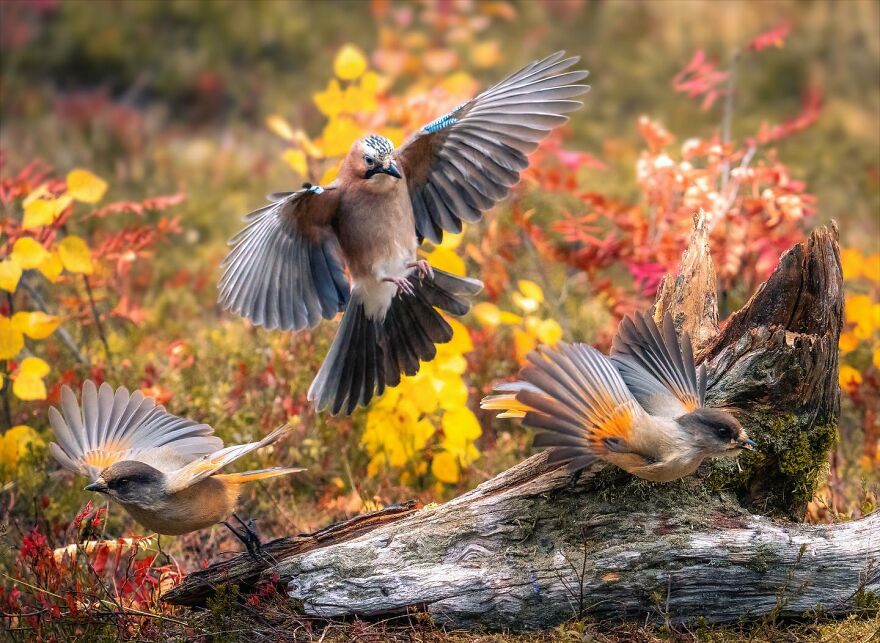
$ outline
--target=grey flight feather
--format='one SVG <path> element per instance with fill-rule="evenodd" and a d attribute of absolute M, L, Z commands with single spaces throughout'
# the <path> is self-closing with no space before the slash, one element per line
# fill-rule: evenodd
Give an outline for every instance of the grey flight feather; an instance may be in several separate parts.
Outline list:
<path fill-rule="evenodd" d="M 706 375 L 705 366 L 695 367 L 691 340 L 686 332 L 680 339 L 676 333 L 671 316 L 667 313 L 663 317 L 662 328 L 658 328 L 650 314 L 646 312 L 638 312 L 633 318 L 625 317 L 621 322 L 613 342 L 611 358 L 630 390 L 646 411 L 653 415 L 668 417 L 677 417 L 705 405 Z"/>
<path fill-rule="evenodd" d="M 578 57 L 563 58 L 565 52 L 558 52 L 518 71 L 478 96 L 428 124 L 398 150 L 415 213 L 417 235 L 439 243 L 443 232 L 460 232 L 462 221 L 478 221 L 482 212 L 506 196 L 528 164 L 527 156 L 551 130 L 567 121 L 565 114 L 581 107 L 583 103 L 571 99 L 587 92 L 590 86 L 579 84 L 589 73 L 585 71 L 565 71 L 578 62 Z"/>
<path fill-rule="evenodd" d="M 224 271 L 219 284 L 219 299 L 223 307 L 247 318 L 255 324 L 271 329 L 298 330 L 316 325 L 323 319 L 331 319 L 345 308 L 349 297 L 349 287 L 337 239 L 327 224 L 335 209 L 335 194 L 318 186 L 308 186 L 294 193 L 276 193 L 268 196 L 272 203 L 245 216 L 247 226 L 229 241 L 233 248 L 222 264 Z"/>
<path fill-rule="evenodd" d="M 394 298 L 383 319 L 371 319 L 366 315 L 360 290 L 355 289 L 330 349 L 308 392 L 308 399 L 314 402 L 318 410 L 329 409 L 332 414 L 350 414 L 359 406 L 367 405 L 372 398 L 381 395 L 386 388 L 398 385 L 402 375 L 413 375 L 419 371 L 420 361 L 430 361 L 436 355 L 436 344 L 448 342 L 452 337 L 452 329 L 438 310 L 457 316 L 465 314 L 471 308 L 468 299 L 482 289 L 482 283 L 477 280 L 456 276 L 435 268 L 432 277 L 419 278 L 416 273 L 407 277 L 415 294 L 399 292 Z"/>
<path fill-rule="evenodd" d="M 98 389 L 91 380 L 83 384 L 80 407 L 73 392 L 67 385 L 61 388 L 61 412 L 53 407 L 49 409 L 49 419 L 57 442 L 50 443 L 50 451 L 59 463 L 67 469 L 95 479 L 104 468 L 113 462 L 128 459 L 139 459 L 139 454 L 163 447 L 172 447 L 177 461 L 189 461 L 222 448 L 222 441 L 214 435 L 212 427 L 170 414 L 152 398 L 146 397 L 138 391 L 131 393 L 122 386 L 115 391 L 106 382 Z"/>

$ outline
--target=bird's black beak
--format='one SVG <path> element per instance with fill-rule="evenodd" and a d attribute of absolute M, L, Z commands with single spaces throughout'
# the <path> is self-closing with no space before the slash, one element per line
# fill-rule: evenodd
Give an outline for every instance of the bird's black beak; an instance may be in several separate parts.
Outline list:
<path fill-rule="evenodd" d="M 753 451 L 757 451 L 759 446 L 755 442 L 750 439 L 746 439 L 737 441 L 737 446 L 742 449 Z"/>
<path fill-rule="evenodd" d="M 384 169 L 384 172 L 389 175 L 398 179 L 401 179 L 402 177 L 395 163 L 391 162 L 388 167 Z"/>
<path fill-rule="evenodd" d="M 98 478 L 96 481 L 84 487 L 84 490 L 89 491 L 101 493 L 108 493 L 108 487 L 106 483 L 102 478 Z"/>
<path fill-rule="evenodd" d="M 398 179 L 401 179 L 402 177 L 395 163 L 393 161 L 389 163 L 388 167 L 379 166 L 379 165 L 368 170 L 365 178 L 368 179 L 377 174 L 386 174 Z"/>

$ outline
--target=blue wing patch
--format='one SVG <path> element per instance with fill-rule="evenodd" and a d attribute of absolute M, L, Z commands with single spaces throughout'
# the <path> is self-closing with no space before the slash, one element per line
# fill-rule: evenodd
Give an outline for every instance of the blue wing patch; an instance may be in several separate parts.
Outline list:
<path fill-rule="evenodd" d="M 423 131 L 430 133 L 434 133 L 455 124 L 459 120 L 454 116 L 468 103 L 466 102 L 457 106 L 452 110 L 446 114 L 432 121 L 423 127 Z"/>

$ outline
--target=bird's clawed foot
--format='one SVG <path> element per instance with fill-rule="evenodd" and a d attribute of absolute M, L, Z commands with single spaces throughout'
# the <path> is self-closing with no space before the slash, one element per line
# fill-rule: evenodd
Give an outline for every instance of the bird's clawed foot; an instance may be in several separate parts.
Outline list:
<path fill-rule="evenodd" d="M 253 559 L 259 561 L 263 559 L 261 547 L 261 542 L 253 519 L 246 522 L 233 512 L 232 516 L 240 526 L 241 530 L 235 528 L 225 521 L 223 523 L 245 546 L 248 552 Z"/>
<path fill-rule="evenodd" d="M 420 280 L 428 277 L 433 280 L 434 276 L 433 269 L 427 260 L 421 259 L 407 265 L 407 268 L 417 268 Z"/>
<path fill-rule="evenodd" d="M 398 292 L 402 292 L 409 295 L 414 295 L 415 291 L 412 284 L 407 277 L 386 277 L 382 281 L 391 283 L 397 286 Z"/>

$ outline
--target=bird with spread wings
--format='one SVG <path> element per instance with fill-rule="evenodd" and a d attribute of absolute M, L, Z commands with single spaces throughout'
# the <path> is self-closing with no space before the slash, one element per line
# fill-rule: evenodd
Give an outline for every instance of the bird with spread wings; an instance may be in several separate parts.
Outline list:
<path fill-rule="evenodd" d="M 337 179 L 325 186 L 306 184 L 298 191 L 270 195 L 270 203 L 246 216 L 246 226 L 233 238 L 218 289 L 221 305 L 265 328 L 299 331 L 344 312 L 337 334 L 308 394 L 318 408 L 347 414 L 400 382 L 401 374 L 416 374 L 420 362 L 434 359 L 437 344 L 451 340 L 452 329 L 441 313 L 461 315 L 470 309 L 469 299 L 482 288 L 481 282 L 432 268 L 417 252 L 423 239 L 440 242 L 444 233 L 460 233 L 463 222 L 473 222 L 507 194 L 528 165 L 528 156 L 551 131 L 567 121 L 565 114 L 583 106 L 575 98 L 590 89 L 581 83 L 589 72 L 569 70 L 579 59 L 559 52 L 523 68 L 424 127 L 398 149 L 386 138 L 374 134 L 355 141 L 341 165 Z"/>

